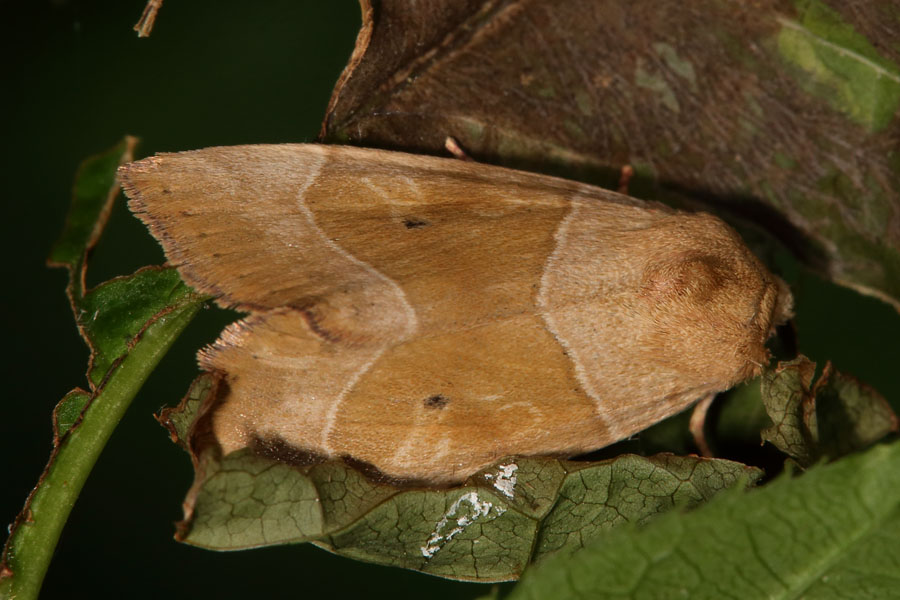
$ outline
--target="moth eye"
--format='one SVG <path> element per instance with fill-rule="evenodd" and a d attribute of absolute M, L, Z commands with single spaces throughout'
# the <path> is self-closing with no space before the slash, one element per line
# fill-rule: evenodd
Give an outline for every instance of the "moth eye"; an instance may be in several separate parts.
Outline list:
<path fill-rule="evenodd" d="M 424 399 L 423 403 L 425 408 L 436 409 L 442 409 L 448 405 L 450 401 L 450 399 L 440 394 L 436 394 L 431 396 Z"/>
<path fill-rule="evenodd" d="M 726 283 L 728 276 L 725 266 L 719 257 L 708 255 L 693 255 L 683 258 L 659 263 L 648 268 L 645 275 L 644 295 L 657 297 L 661 300 L 690 297 L 694 301 L 705 301 L 710 299 L 714 292 Z"/>

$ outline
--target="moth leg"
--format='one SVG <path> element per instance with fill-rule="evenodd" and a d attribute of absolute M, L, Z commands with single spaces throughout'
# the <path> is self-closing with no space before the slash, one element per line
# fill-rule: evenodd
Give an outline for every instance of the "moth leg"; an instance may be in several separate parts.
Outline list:
<path fill-rule="evenodd" d="M 469 162 L 475 162 L 462 148 L 458 143 L 456 139 L 451 136 L 448 136 L 445 141 L 445 148 L 454 158 Z"/>
<path fill-rule="evenodd" d="M 618 192 L 625 195 L 629 195 L 629 184 L 634 174 L 634 168 L 630 165 L 626 164 L 621 167 L 620 172 L 620 177 L 617 189 Z"/>
<path fill-rule="evenodd" d="M 716 392 L 708 394 L 700 399 L 694 407 L 690 419 L 689 428 L 695 443 L 702 456 L 707 457 L 712 457 L 713 455 L 705 435 L 705 429 L 707 414 L 716 396 Z"/>

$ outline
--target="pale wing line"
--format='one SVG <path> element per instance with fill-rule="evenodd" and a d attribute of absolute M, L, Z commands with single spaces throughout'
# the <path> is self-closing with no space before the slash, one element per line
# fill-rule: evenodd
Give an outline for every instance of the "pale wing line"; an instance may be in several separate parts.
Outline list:
<path fill-rule="evenodd" d="M 329 456 L 335 456 L 335 451 L 329 442 L 329 438 L 337 420 L 337 412 L 344 399 L 349 394 L 359 381 L 371 368 L 374 364 L 384 353 L 388 348 L 388 344 L 385 344 L 376 351 L 370 360 L 365 363 L 354 373 L 349 378 L 328 410 L 326 414 L 324 426 L 321 433 L 320 446 Z"/>
<path fill-rule="evenodd" d="M 297 200 L 298 207 L 314 231 L 318 234 L 320 241 L 333 251 L 353 264 L 359 266 L 387 284 L 394 292 L 402 307 L 405 317 L 405 330 L 400 339 L 392 343 L 396 344 L 402 342 L 414 334 L 418 326 L 416 313 L 400 286 L 394 281 L 367 263 L 358 259 L 325 235 L 321 228 L 317 225 L 314 215 L 304 201 L 306 191 L 316 178 L 318 174 L 318 169 L 300 189 Z M 371 359 L 363 365 L 350 377 L 337 396 L 327 412 L 321 434 L 320 447 L 328 454 L 335 453 L 328 441 L 337 419 L 337 412 L 344 399 L 355 386 L 358 381 L 372 366 L 389 347 L 386 343 L 375 353 Z"/>
<path fill-rule="evenodd" d="M 402 446 L 392 456 L 386 464 L 392 464 L 394 469 L 397 469 L 400 475 L 400 469 L 418 468 L 421 472 L 423 460 L 420 454 L 413 453 L 413 447 L 414 439 L 408 435 Z M 450 466 L 447 460 L 452 460 L 451 453 L 451 442 L 449 438 L 443 437 L 434 441 L 427 448 L 428 463 L 434 465 L 440 464 Z M 417 430 L 420 424 L 425 422 L 425 418 L 417 417 L 409 430 Z M 454 474 L 457 470 L 451 469 Z"/>
<path fill-rule="evenodd" d="M 361 183 L 377 194 L 383 197 L 387 196 L 387 193 L 383 186 L 378 185 L 372 182 L 371 178 L 367 176 L 359 177 L 360 184 Z"/>
<path fill-rule="evenodd" d="M 553 336 L 565 349 L 573 363 L 577 380 L 593 402 L 600 418 L 602 418 L 612 434 L 618 436 L 622 434 L 614 419 L 610 419 L 609 410 L 603 403 L 591 381 L 583 365 L 580 353 L 577 348 L 570 344 L 568 339 L 563 336 L 552 310 L 550 299 L 552 283 L 550 280 L 553 275 L 557 275 L 565 269 L 561 265 L 561 256 L 565 254 L 570 225 L 580 214 L 583 200 L 576 195 L 570 201 L 572 208 L 560 223 L 554 236 L 556 243 L 553 252 L 549 255 L 542 271 L 540 287 L 537 296 L 537 303 L 540 314 Z"/>
<path fill-rule="evenodd" d="M 390 190 L 384 186 L 379 185 L 373 182 L 371 178 L 367 176 L 359 177 L 360 184 L 361 183 L 381 197 L 391 197 Z M 393 181 L 401 180 L 409 187 L 413 195 L 419 203 L 423 195 L 418 183 L 410 176 L 396 175 Z M 401 196 L 398 198 L 392 198 L 393 203 L 398 204 L 403 204 L 403 197 Z"/>
<path fill-rule="evenodd" d="M 399 444 L 390 461 L 393 465 L 401 465 L 407 468 L 414 457 L 413 449 L 415 441 L 420 441 L 414 435 L 408 434 L 401 444 Z M 425 416 L 420 410 L 416 415 L 412 426 L 410 427 L 410 431 L 419 431 L 420 425 L 426 421 Z M 439 457 L 432 455 L 430 459 L 435 460 Z"/>

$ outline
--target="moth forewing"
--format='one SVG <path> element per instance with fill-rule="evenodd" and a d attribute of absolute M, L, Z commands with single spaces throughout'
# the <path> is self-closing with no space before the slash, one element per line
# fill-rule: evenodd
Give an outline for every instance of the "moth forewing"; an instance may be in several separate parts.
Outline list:
<path fill-rule="evenodd" d="M 227 383 L 211 410 L 211 428 L 224 453 L 264 442 L 329 457 L 346 456 L 369 464 L 390 477 L 436 484 L 456 482 L 506 455 L 575 455 L 613 443 L 757 372 L 769 357 L 763 344 L 776 324 L 788 318 L 792 300 L 785 284 L 766 270 L 731 228 L 711 215 L 684 213 L 580 183 L 469 162 L 350 147 L 303 144 L 223 147 L 157 156 L 123 166 L 119 172 L 132 209 L 148 226 L 186 282 L 225 305 L 250 313 L 199 354 L 202 368 L 220 373 Z"/>

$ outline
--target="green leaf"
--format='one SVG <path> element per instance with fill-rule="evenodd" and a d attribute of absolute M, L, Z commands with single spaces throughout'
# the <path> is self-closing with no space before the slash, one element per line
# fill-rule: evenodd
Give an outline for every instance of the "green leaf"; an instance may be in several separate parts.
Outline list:
<path fill-rule="evenodd" d="M 762 471 L 724 460 L 663 454 L 650 457 L 627 455 L 594 463 L 563 461 L 550 458 L 508 458 L 451 489 L 417 489 L 393 485 L 367 477 L 358 469 L 337 460 L 304 466 L 302 457 L 290 457 L 284 448 L 262 447 L 244 449 L 221 457 L 216 446 L 203 447 L 207 398 L 215 398 L 215 380 L 205 374 L 198 379 L 177 410 L 165 412 L 162 419 L 183 445 L 195 452 L 195 482 L 185 499 L 185 520 L 179 526 L 178 538 L 190 544 L 221 550 L 310 541 L 339 554 L 366 561 L 408 568 L 449 578 L 478 581 L 515 580 L 529 563 L 555 553 L 571 553 L 614 527 L 628 523 L 642 523 L 677 506 L 693 506 L 738 483 L 757 480 Z M 199 420 L 187 424 L 194 414 Z"/>
<path fill-rule="evenodd" d="M 809 392 L 816 365 L 807 359 L 798 358 L 794 361 L 780 364 L 778 368 L 767 373 L 761 381 L 761 394 L 773 425 L 761 432 L 762 439 L 771 443 L 803 465 L 808 465 L 815 461 L 814 440 L 806 422 L 809 411 Z"/>
<path fill-rule="evenodd" d="M 768 426 L 770 422 L 761 399 L 760 386 L 760 378 L 754 378 L 743 383 L 728 391 L 721 403 L 720 410 L 715 426 L 715 432 L 714 439 L 727 441 L 733 444 L 738 443 L 749 445 L 754 443 L 759 445 L 759 436 L 761 429 Z"/>
<path fill-rule="evenodd" d="M 0 560 L 0 597 L 36 598 L 66 519 L 103 447 L 133 398 L 157 363 L 200 307 L 202 300 L 180 281 L 174 269 L 149 267 L 127 277 L 116 278 L 86 292 L 84 288 L 87 255 L 99 239 L 118 189 L 115 173 L 120 162 L 129 159 L 134 142 L 130 138 L 105 153 L 87 160 L 79 170 L 66 229 L 51 254 L 50 263 L 68 268 L 69 274 L 68 294 L 79 329 L 91 350 L 88 378 L 90 391 L 75 389 L 59 402 L 53 413 L 53 449 L 44 471 L 13 525 Z"/>
<path fill-rule="evenodd" d="M 54 440 L 60 440 L 78 422 L 84 410 L 90 402 L 91 398 L 90 394 L 81 390 L 77 389 L 69 392 L 55 407 L 53 413 Z"/>
<path fill-rule="evenodd" d="M 87 254 L 96 245 L 109 217 L 113 202 L 118 194 L 118 185 L 116 181 L 116 170 L 119 165 L 131 159 L 137 139 L 127 136 L 123 141 L 107 151 L 86 159 L 79 167 L 73 188 L 73 196 L 63 232 L 51 250 L 48 260 L 49 265 L 65 267 L 71 272 L 68 291 L 70 298 L 80 298 L 84 291 L 84 274 Z"/>
<path fill-rule="evenodd" d="M 688 408 L 649 427 L 640 433 L 637 437 L 641 454 L 645 455 L 660 452 L 671 452 L 682 455 L 696 452 L 695 442 L 690 432 L 690 420 L 692 409 Z"/>
<path fill-rule="evenodd" d="M 118 278 L 107 281 L 88 292 L 77 304 L 76 321 L 83 336 L 92 352 L 88 377 L 92 386 L 99 386 L 116 362 L 127 354 L 136 337 L 148 323 L 185 301 L 197 301 L 197 297 L 191 289 L 182 282 L 176 270 L 171 268 L 146 267 L 127 277 Z"/>
<path fill-rule="evenodd" d="M 816 425 L 818 442 L 822 455 L 828 458 L 837 458 L 867 447 L 892 432 L 898 432 L 898 418 L 885 398 L 875 390 L 854 377 L 832 369 L 828 362 L 814 388 L 817 420 Z"/>
<path fill-rule="evenodd" d="M 886 400 L 873 389 L 853 378 L 835 371 L 828 362 L 816 384 L 812 385 L 816 364 L 802 355 L 794 360 L 782 363 L 761 378 L 762 400 L 774 425 L 761 431 L 763 441 L 768 441 L 793 458 L 802 466 L 808 466 L 822 458 L 836 458 L 866 447 L 898 428 L 898 420 Z"/>
<path fill-rule="evenodd" d="M 819 465 L 797 479 L 786 475 L 763 487 L 746 492 L 735 490 L 721 495 L 703 507 L 686 514 L 670 513 L 642 528 L 628 527 L 617 529 L 572 556 L 554 556 L 526 572 L 508 600 L 671 598 L 711 599 L 730 598 L 753 599 L 790 598 L 896 598 L 900 579 L 897 568 L 900 559 L 900 441 L 827 465 Z"/>
<path fill-rule="evenodd" d="M 158 422 L 168 430 L 172 441 L 189 451 L 188 443 L 191 432 L 191 426 L 197 418 L 202 400 L 211 392 L 216 383 L 216 379 L 210 374 L 205 373 L 195 378 L 188 392 L 176 408 L 169 407 L 162 409 L 156 417 Z"/>
<path fill-rule="evenodd" d="M 489 590 L 486 594 L 480 595 L 472 600 L 500 600 L 500 586 L 494 584 Z"/>
<path fill-rule="evenodd" d="M 820 0 L 795 0 L 799 19 L 780 18 L 781 29 L 778 34 L 778 48 L 783 58 L 798 69 L 797 82 L 809 93 L 820 97 L 861 125 L 872 131 L 882 130 L 888 126 L 900 104 L 900 66 L 881 55 L 874 46 L 836 11 Z"/>

